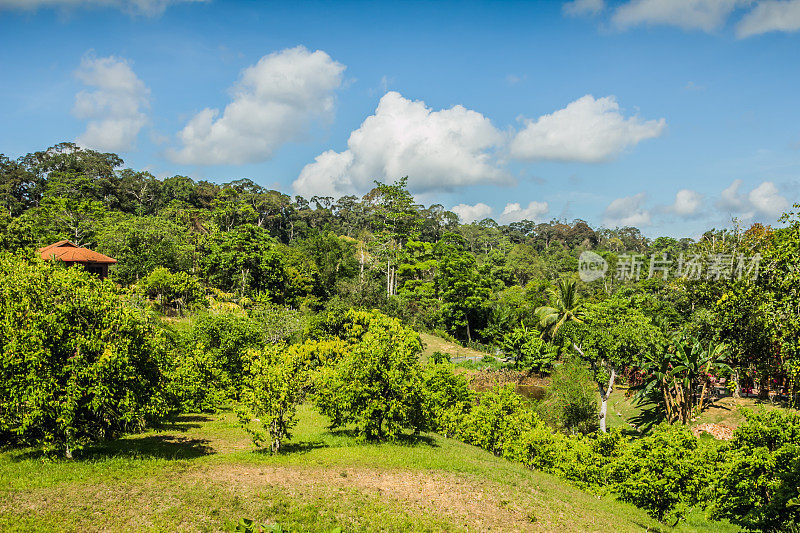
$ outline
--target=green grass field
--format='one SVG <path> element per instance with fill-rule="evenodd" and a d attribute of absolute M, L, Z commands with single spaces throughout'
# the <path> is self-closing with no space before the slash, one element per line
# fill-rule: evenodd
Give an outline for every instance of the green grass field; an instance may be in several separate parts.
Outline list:
<path fill-rule="evenodd" d="M 303 406 L 296 434 L 283 453 L 275 457 L 255 450 L 232 414 L 186 415 L 160 430 L 127 437 L 83 452 L 75 461 L 47 458 L 33 451 L 6 451 L 0 454 L 0 529 L 4 531 L 231 531 L 243 516 L 264 524 L 280 523 L 294 531 L 327 531 L 338 525 L 347 531 L 735 531 L 697 516 L 675 529 L 658 524 L 633 506 L 583 492 L 554 477 L 528 469 L 462 443 L 435 435 L 425 435 L 394 444 L 360 444 L 346 432 L 328 432 L 326 419 Z"/>

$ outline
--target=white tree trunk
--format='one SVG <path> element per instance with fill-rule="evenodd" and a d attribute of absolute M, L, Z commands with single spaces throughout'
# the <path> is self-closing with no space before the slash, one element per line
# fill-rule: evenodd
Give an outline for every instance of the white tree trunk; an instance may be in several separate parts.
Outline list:
<path fill-rule="evenodd" d="M 609 380 L 608 386 L 605 390 L 599 382 L 598 386 L 601 398 L 601 404 L 599 418 L 600 429 L 602 433 L 607 433 L 607 402 L 610 395 L 613 391 L 613 387 L 616 375 L 616 370 L 612 368 Z"/>

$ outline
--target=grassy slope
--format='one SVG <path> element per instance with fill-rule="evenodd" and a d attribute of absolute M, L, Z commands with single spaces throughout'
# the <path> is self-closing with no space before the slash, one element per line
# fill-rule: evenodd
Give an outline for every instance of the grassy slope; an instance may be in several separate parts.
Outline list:
<path fill-rule="evenodd" d="M 462 360 L 468 358 L 480 359 L 487 354 L 470 348 L 464 347 L 452 342 L 446 340 L 440 337 L 425 333 L 420 333 L 420 337 L 423 343 L 424 347 L 422 358 L 425 362 L 436 351 L 443 353 L 449 354 L 453 361 Z"/>
<path fill-rule="evenodd" d="M 692 421 L 691 426 L 707 423 L 713 423 L 725 425 L 735 429 L 745 420 L 741 409 L 777 409 L 781 407 L 768 401 L 763 401 L 756 398 L 739 398 L 725 397 L 716 401 Z M 642 408 L 634 403 L 632 398 L 627 398 L 625 388 L 618 388 L 609 399 L 608 416 L 608 427 L 620 427 L 626 429 L 631 429 L 631 420 L 641 412 Z"/>
<path fill-rule="evenodd" d="M 633 506 L 587 494 L 549 475 L 531 471 L 470 446 L 431 434 L 402 444 L 359 444 L 346 433 L 329 433 L 325 420 L 309 408 L 303 408 L 295 437 L 285 453 L 275 457 L 254 451 L 232 414 L 184 416 L 163 431 L 131 436 L 84 453 L 82 460 L 51 460 L 18 451 L 0 453 L 0 529 L 4 531 L 180 530 L 189 531 L 231 530 L 242 516 L 266 523 L 278 522 L 305 531 L 325 531 L 337 525 L 348 531 L 644 531 L 725 531 L 700 519 L 674 530 L 661 526 Z"/>

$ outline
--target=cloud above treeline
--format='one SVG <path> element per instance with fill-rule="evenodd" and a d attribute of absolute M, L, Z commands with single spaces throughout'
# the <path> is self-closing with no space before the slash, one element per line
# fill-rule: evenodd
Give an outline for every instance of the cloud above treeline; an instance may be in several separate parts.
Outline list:
<path fill-rule="evenodd" d="M 409 176 L 409 188 L 416 191 L 446 190 L 461 186 L 482 183 L 510 183 L 512 178 L 498 165 L 495 155 L 504 142 L 504 135 L 483 115 L 459 105 L 435 112 L 422 101 L 412 101 L 395 92 L 389 92 L 381 98 L 374 114 L 365 119 L 359 128 L 352 132 L 347 142 L 347 149 L 341 152 L 328 151 L 317 156 L 314 162 L 306 165 L 293 185 L 295 191 L 301 194 L 322 194 L 339 195 L 368 190 L 372 185 L 372 180 L 389 176 Z"/>
<path fill-rule="evenodd" d="M 739 16 L 735 23 L 735 32 L 740 39 L 771 32 L 792 32 L 800 30 L 800 0 L 629 0 L 612 8 L 603 0 L 574 0 L 563 4 L 563 13 L 570 17 L 589 16 L 595 17 L 607 11 L 610 26 L 619 30 L 626 30 L 639 26 L 671 26 L 690 31 L 717 32 L 727 25 L 734 17 Z"/>
<path fill-rule="evenodd" d="M 203 109 L 194 116 L 177 135 L 181 146 L 167 151 L 169 158 L 178 163 L 198 165 L 239 164 L 259 162 L 270 159 L 278 148 L 288 142 L 302 138 L 314 123 L 331 119 L 334 111 L 335 92 L 342 84 L 345 66 L 335 61 L 326 53 L 319 50 L 312 52 L 301 46 L 263 56 L 256 64 L 245 69 L 231 91 L 232 98 L 223 111 L 212 108 Z"/>
<path fill-rule="evenodd" d="M 652 224 L 657 217 L 686 220 L 703 216 L 708 217 L 719 216 L 727 218 L 735 217 L 746 222 L 764 221 L 771 224 L 790 208 L 790 202 L 772 181 L 763 181 L 748 192 L 742 191 L 743 183 L 742 179 L 736 179 L 729 186 L 720 192 L 715 201 L 711 202 L 698 192 L 690 189 L 681 189 L 676 193 L 674 202 L 670 205 L 662 205 L 646 206 L 648 196 L 643 192 L 630 196 L 615 199 L 606 208 L 603 219 L 604 224 L 609 227 L 632 226 L 644 227 Z"/>
<path fill-rule="evenodd" d="M 643 141 L 660 136 L 667 126 L 664 118 L 646 120 L 624 112 L 614 96 L 599 97 L 584 96 L 551 113 L 523 121 L 519 130 L 497 128 L 487 116 L 460 105 L 435 110 L 421 100 L 412 100 L 392 90 L 380 99 L 374 112 L 348 135 L 346 150 L 326 150 L 304 166 L 292 186 L 297 194 L 338 196 L 368 191 L 375 181 L 409 176 L 409 188 L 415 192 L 453 191 L 461 187 L 480 184 L 511 185 L 516 181 L 506 167 L 508 160 L 528 162 L 550 161 L 597 163 L 612 160 Z M 268 161 L 285 144 L 304 141 L 334 118 L 338 91 L 343 87 L 346 67 L 321 50 L 312 51 L 300 46 L 270 53 L 244 69 L 230 90 L 230 100 L 223 109 L 208 107 L 194 112 L 163 150 L 166 157 L 175 163 L 198 166 L 237 165 Z M 84 57 L 75 75 L 88 88 L 77 93 L 73 115 L 87 121 L 86 131 L 78 137 L 78 143 L 89 148 L 125 152 L 132 150 L 140 132 L 149 122 L 150 91 L 126 59 L 113 56 L 98 58 L 90 53 Z"/>
<path fill-rule="evenodd" d="M 553 160 L 565 162 L 595 163 L 609 161 L 640 142 L 660 136 L 666 128 L 665 119 L 643 120 L 636 116 L 625 116 L 613 96 L 596 99 L 587 95 L 550 114 L 534 119 L 525 119 L 523 128 L 517 132 L 499 130 L 482 114 L 459 105 L 444 110 L 433 110 L 422 101 L 412 101 L 394 91 L 382 97 L 374 114 L 368 117 L 359 128 L 351 133 L 344 152 L 326 151 L 303 168 L 293 187 L 298 194 L 320 194 L 339 195 L 355 193 L 369 188 L 376 177 L 409 176 L 409 187 L 418 192 L 438 190 L 448 191 L 462 186 L 480 184 L 508 184 L 514 182 L 504 166 L 507 158 L 530 162 Z"/>
<path fill-rule="evenodd" d="M 148 122 L 150 91 L 145 84 L 133 71 L 128 61 L 114 56 L 96 57 L 91 53 L 84 56 L 79 67 L 75 72 L 75 77 L 90 89 L 81 91 L 76 95 L 73 113 L 76 117 L 87 121 L 86 130 L 75 140 L 79 145 L 102 151 L 127 152 L 134 148 L 140 131 Z"/>

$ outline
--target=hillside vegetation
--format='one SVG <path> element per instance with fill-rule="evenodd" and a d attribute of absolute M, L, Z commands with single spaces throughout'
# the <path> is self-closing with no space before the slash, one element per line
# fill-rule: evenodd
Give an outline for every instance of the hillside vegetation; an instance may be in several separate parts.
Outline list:
<path fill-rule="evenodd" d="M 0 529 L 7 531 L 119 531 L 142 530 L 169 531 L 231 531 L 243 516 L 264 524 L 279 523 L 293 531 L 326 532 L 339 525 L 345 531 L 622 531 L 737 531 L 731 527 L 693 517 L 676 529 L 661 525 L 633 506 L 586 493 L 550 475 L 533 471 L 468 445 L 433 434 L 407 437 L 395 443 L 359 444 L 347 430 L 329 432 L 326 420 L 307 406 L 302 408 L 294 437 L 287 445 L 285 454 L 276 456 L 252 451 L 252 445 L 232 413 L 182 415 L 161 430 L 135 435 L 84 451 L 73 461 L 47 459 L 33 450 L 6 451 L 0 457 Z"/>

